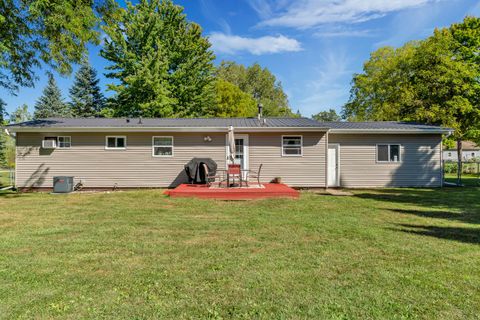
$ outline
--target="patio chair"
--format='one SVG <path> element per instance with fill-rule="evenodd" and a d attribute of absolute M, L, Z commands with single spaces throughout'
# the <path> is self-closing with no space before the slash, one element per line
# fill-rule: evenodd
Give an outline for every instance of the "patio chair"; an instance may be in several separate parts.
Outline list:
<path fill-rule="evenodd" d="M 230 164 L 228 165 L 227 174 L 228 180 L 230 180 L 230 177 L 233 181 L 233 184 L 235 184 L 235 178 L 237 177 L 240 184 L 240 187 L 242 187 L 243 180 L 242 178 L 241 165 L 239 164 Z"/>
<path fill-rule="evenodd" d="M 248 171 L 247 179 L 247 186 L 250 178 L 256 179 L 259 186 L 261 186 L 260 180 L 261 176 L 261 172 L 263 164 L 260 164 L 257 172 L 252 170 Z"/>
<path fill-rule="evenodd" d="M 215 183 L 216 179 L 219 179 L 219 186 L 224 177 L 218 174 L 218 172 L 215 174 L 210 173 L 208 167 L 205 163 L 202 163 L 203 168 L 205 173 L 205 180 L 207 185 L 210 186 L 211 186 L 212 183 Z"/>

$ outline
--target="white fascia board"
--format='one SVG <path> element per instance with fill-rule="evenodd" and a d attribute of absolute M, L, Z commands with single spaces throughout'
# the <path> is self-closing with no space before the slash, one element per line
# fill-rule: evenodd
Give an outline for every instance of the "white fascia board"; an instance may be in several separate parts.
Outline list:
<path fill-rule="evenodd" d="M 223 132 L 228 133 L 228 127 L 17 127 L 13 126 L 8 128 L 12 132 Z M 311 127 L 237 127 L 233 129 L 236 132 L 327 132 L 329 128 Z"/>

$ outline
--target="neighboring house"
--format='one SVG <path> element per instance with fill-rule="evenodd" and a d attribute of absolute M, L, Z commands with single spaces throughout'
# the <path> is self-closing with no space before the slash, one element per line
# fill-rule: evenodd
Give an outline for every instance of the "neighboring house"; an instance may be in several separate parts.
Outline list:
<path fill-rule="evenodd" d="M 474 159 L 480 159 L 480 147 L 473 142 L 469 141 L 462 141 L 462 160 L 464 161 L 468 161 Z M 452 149 L 447 149 L 443 151 L 443 159 L 449 161 L 458 161 L 457 149 L 456 147 Z"/>
<path fill-rule="evenodd" d="M 52 176 L 73 176 L 84 183 L 85 187 L 99 188 L 124 187 L 172 187 L 186 181 L 184 165 L 194 157 L 209 157 L 218 163 L 219 168 L 226 168 L 228 159 L 227 134 L 230 125 L 234 127 L 237 149 L 236 161 L 244 168 L 255 170 L 263 163 L 262 181 L 268 182 L 276 177 L 281 177 L 284 183 L 294 187 L 370 187 L 404 186 L 437 187 L 442 185 L 441 151 L 442 135 L 449 133 L 449 129 L 432 126 L 393 122 L 318 122 L 305 118 L 246 118 L 164 119 L 51 118 L 10 125 L 6 129 L 16 134 L 17 149 L 16 164 L 16 185 L 20 188 L 52 188 Z"/>

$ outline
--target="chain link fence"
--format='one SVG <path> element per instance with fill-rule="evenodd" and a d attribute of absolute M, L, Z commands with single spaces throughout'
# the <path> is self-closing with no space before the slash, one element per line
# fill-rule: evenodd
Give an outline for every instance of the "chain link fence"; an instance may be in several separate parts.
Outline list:
<path fill-rule="evenodd" d="M 480 186 L 480 160 L 476 159 L 468 161 L 460 161 L 444 160 L 443 162 L 444 178 L 445 182 L 459 185 L 476 186 Z M 461 171 L 458 170 L 460 163 L 461 165 Z"/>
<path fill-rule="evenodd" d="M 15 170 L 10 168 L 0 168 L 0 188 L 8 187 L 11 186 L 13 187 L 15 183 Z"/>

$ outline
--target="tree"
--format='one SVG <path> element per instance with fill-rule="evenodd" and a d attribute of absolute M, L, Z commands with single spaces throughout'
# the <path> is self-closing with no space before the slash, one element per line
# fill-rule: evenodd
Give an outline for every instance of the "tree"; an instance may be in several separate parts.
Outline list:
<path fill-rule="evenodd" d="M 119 80 L 119 84 L 110 84 L 109 89 L 116 92 L 114 107 L 117 115 L 125 115 L 155 117 L 193 117 L 206 115 L 215 104 L 213 66 L 214 55 L 210 48 L 210 44 L 207 38 L 203 37 L 200 26 L 187 20 L 182 7 L 173 4 L 171 0 L 141 0 L 136 6 L 127 1 L 127 8 L 118 10 L 106 23 L 104 30 L 107 36 L 101 55 L 111 62 L 106 77 Z"/>
<path fill-rule="evenodd" d="M 3 0 L 0 6 L 0 86 L 14 93 L 22 86 L 32 87 L 36 79 L 35 70 L 42 62 L 54 68 L 62 74 L 69 74 L 71 70 L 71 64 L 80 62 L 87 50 L 87 43 L 99 44 L 100 32 L 96 29 L 100 22 L 100 13 L 107 15 L 113 5 L 113 1 L 107 0 L 103 3 L 90 0 L 83 1 L 73 0 L 58 1 L 54 0 Z"/>
<path fill-rule="evenodd" d="M 218 78 L 216 85 L 216 95 L 217 99 L 215 107 L 212 111 L 214 111 L 208 116 L 221 117 L 252 117 L 257 115 L 257 103 L 250 95 L 242 91 L 235 85 L 227 81 Z"/>
<path fill-rule="evenodd" d="M 35 109 L 34 116 L 35 119 L 43 118 L 56 117 L 67 117 L 72 116 L 67 104 L 63 100 L 60 90 L 57 85 L 53 74 L 49 73 L 48 76 L 48 84 L 44 89 L 41 97 L 37 101 L 35 105 Z"/>
<path fill-rule="evenodd" d="M 88 62 L 84 62 L 75 75 L 74 83 L 73 84 L 69 91 L 71 101 L 70 103 L 72 115 L 76 117 L 93 117 L 100 116 L 105 104 L 105 100 L 99 86 L 99 79 L 97 78 L 97 74 L 95 70 Z"/>
<path fill-rule="evenodd" d="M 322 111 L 314 115 L 312 115 L 312 119 L 323 122 L 334 122 L 339 121 L 342 119 L 341 118 L 334 109 L 330 109 L 327 111 Z"/>
<path fill-rule="evenodd" d="M 17 123 L 24 122 L 32 120 L 32 116 L 28 110 L 28 105 L 24 104 L 20 106 L 10 115 L 10 123 Z"/>
<path fill-rule="evenodd" d="M 251 95 L 257 99 L 264 107 L 263 112 L 265 116 L 295 116 L 290 108 L 287 96 L 284 92 L 281 84 L 271 72 L 267 68 L 263 68 L 257 63 L 248 67 L 227 61 L 222 61 L 216 72 L 217 77 L 227 81 L 239 87 L 242 91 Z"/>
<path fill-rule="evenodd" d="M 461 141 L 465 139 L 478 140 L 480 136 L 480 82 L 479 45 L 480 41 L 479 18 L 467 17 L 463 23 L 453 25 L 447 29 L 435 30 L 433 35 L 425 40 L 408 44 L 398 49 L 382 48 L 373 53 L 370 59 L 364 66 L 364 73 L 354 76 L 350 100 L 345 106 L 343 111 L 345 116 L 352 119 L 367 120 L 401 120 L 435 124 L 453 128 L 455 130 L 453 136 L 457 141 L 459 154 L 461 155 Z"/>

